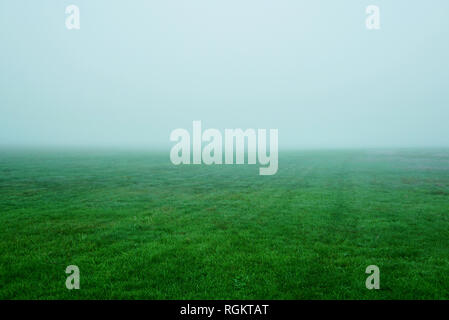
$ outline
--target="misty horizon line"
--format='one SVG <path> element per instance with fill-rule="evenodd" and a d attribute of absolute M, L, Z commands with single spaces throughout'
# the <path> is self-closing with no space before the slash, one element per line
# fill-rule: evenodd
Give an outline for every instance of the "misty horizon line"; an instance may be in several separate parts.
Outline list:
<path fill-rule="evenodd" d="M 168 155 L 172 146 L 170 145 L 163 146 L 159 145 L 145 145 L 141 144 L 137 145 L 111 144 L 71 144 L 67 145 L 57 144 L 0 144 L 0 150 L 9 150 L 13 149 L 18 150 L 69 150 L 90 151 L 94 149 L 97 151 L 116 151 L 135 151 L 158 152 L 167 152 Z M 355 145 L 341 145 L 305 146 L 279 146 L 279 151 L 287 152 L 292 151 L 323 150 L 378 150 L 382 149 L 391 150 L 404 150 L 408 149 L 412 150 L 417 149 L 449 149 L 449 145 L 420 145 L 369 145 L 365 146 Z"/>

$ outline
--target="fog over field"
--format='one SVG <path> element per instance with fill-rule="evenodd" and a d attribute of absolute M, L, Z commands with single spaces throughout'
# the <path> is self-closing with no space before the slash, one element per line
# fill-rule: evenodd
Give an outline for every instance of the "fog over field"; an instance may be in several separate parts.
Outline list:
<path fill-rule="evenodd" d="M 170 147 L 169 132 L 179 127 L 191 130 L 193 120 L 201 120 L 205 128 L 278 128 L 280 148 L 389 147 L 441 147 L 449 145 L 449 59 L 449 2 L 442 0 L 412 2 L 403 0 L 347 1 L 245 0 L 216 1 L 202 0 L 180 1 L 95 1 L 79 0 L 81 30 L 66 30 L 64 9 L 70 2 L 40 1 L 1 1 L 0 9 L 0 146 L 138 146 L 150 149 Z M 381 29 L 376 31 L 365 29 L 366 5 L 377 4 L 381 9 Z"/>
<path fill-rule="evenodd" d="M 256 306 L 243 300 L 262 300 L 274 311 L 260 316 L 275 319 L 277 310 L 285 311 L 285 304 L 271 307 L 271 300 L 331 300 L 334 314 L 340 308 L 332 300 L 449 299 L 449 0 L 361 0 L 35 0 L 0 0 L 0 300 L 78 300 L 161 299 L 168 303 L 140 304 L 149 315 L 159 307 L 167 318 L 206 319 L 206 313 L 183 312 L 178 303 L 198 309 L 213 305 L 200 300 L 216 300 L 217 318 L 228 318 L 226 306 Z M 324 309 L 308 302 L 291 310 L 299 314 L 309 304 L 315 314 Z M 100 312 L 126 310 L 115 302 Z M 238 318 L 254 315 L 241 310 Z"/>

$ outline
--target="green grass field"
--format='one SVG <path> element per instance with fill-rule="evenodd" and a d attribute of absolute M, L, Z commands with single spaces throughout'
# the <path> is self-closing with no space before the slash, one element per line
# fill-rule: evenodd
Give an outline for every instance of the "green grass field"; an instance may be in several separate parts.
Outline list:
<path fill-rule="evenodd" d="M 170 163 L 168 153 L 149 153 L 134 151 L 37 151 L 2 150 L 0 157 L 0 299 L 319 299 L 449 299 L 449 150 L 399 150 L 368 150 L 280 152 L 278 173 L 273 176 L 258 176 L 258 165 L 206 166 L 175 166 Z M 81 290 L 66 290 L 65 267 L 77 264 L 81 273 Z M 365 268 L 372 263 L 380 268 L 381 290 L 367 290 Z"/>

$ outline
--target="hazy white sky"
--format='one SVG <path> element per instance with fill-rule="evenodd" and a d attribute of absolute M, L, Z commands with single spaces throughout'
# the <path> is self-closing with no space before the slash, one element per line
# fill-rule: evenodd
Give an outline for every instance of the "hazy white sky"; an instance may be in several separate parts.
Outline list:
<path fill-rule="evenodd" d="M 179 127 L 191 130 L 192 120 L 201 120 L 204 128 L 278 128 L 280 148 L 335 147 L 449 146 L 449 2 L 445 0 L 368 0 L 149 0 L 117 1 L 106 0 L 36 1 L 0 1 L 0 145 L 65 145 L 146 146 L 150 148 L 170 146 L 169 133 Z M 381 9 L 381 31 L 368 31 L 365 26 L 365 8 L 373 3 Z M 80 7 L 81 30 L 67 30 L 65 8 L 69 3 Z"/>

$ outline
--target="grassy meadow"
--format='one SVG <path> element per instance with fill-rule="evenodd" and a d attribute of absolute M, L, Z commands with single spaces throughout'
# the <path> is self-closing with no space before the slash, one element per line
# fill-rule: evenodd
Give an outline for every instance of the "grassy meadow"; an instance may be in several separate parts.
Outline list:
<path fill-rule="evenodd" d="M 168 153 L 95 150 L 5 150 L 0 150 L 0 299 L 449 299 L 449 150 L 438 149 L 285 151 L 279 153 L 279 172 L 273 176 L 258 176 L 258 165 L 207 166 L 203 165 L 172 166 Z M 80 267 L 81 290 L 67 290 L 65 269 L 69 264 Z M 365 289 L 366 267 L 373 264 L 380 267 L 380 290 Z"/>

